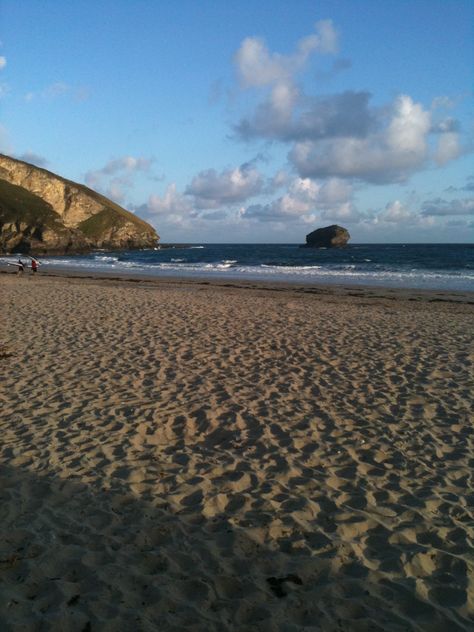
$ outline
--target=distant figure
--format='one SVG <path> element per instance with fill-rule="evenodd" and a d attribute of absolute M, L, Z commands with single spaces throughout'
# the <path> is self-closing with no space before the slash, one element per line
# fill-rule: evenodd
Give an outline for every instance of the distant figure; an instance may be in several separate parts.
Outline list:
<path fill-rule="evenodd" d="M 24 270 L 24 264 L 20 257 L 18 260 L 17 267 L 18 267 L 17 274 L 23 274 Z"/>
<path fill-rule="evenodd" d="M 38 262 L 35 260 L 37 259 L 32 258 L 31 261 L 31 267 L 32 273 L 36 273 L 38 269 Z"/>

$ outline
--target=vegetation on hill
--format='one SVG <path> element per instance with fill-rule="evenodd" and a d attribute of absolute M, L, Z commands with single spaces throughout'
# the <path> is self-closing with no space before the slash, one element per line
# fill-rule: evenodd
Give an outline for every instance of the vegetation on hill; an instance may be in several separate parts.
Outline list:
<path fill-rule="evenodd" d="M 56 222 L 60 222 L 60 217 L 53 209 L 51 205 L 38 196 L 24 188 L 0 179 L 0 223 L 16 222 L 52 224 Z"/>
<path fill-rule="evenodd" d="M 109 208 L 106 208 L 80 223 L 77 228 L 87 237 L 91 239 L 97 239 L 109 231 L 116 229 L 125 224 L 125 219 L 120 214 L 117 218 L 117 213 Z"/>
<path fill-rule="evenodd" d="M 10 252 L 21 247 L 26 253 L 33 250 L 42 254 L 51 253 L 82 252 L 96 248 L 117 249 L 154 247 L 159 239 L 153 227 L 143 220 L 102 195 L 83 185 L 75 183 L 46 170 L 0 154 L 0 252 Z"/>

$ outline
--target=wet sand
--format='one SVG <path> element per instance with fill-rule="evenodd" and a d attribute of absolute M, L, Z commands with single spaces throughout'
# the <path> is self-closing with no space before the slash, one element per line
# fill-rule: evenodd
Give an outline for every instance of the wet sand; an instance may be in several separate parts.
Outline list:
<path fill-rule="evenodd" d="M 0 442 L 0 624 L 5 631 L 185 630 L 465 631 L 474 629 L 474 560 L 473 295 L 452 293 L 175 280 L 156 281 L 0 274 L 0 364 L 2 368 Z"/>

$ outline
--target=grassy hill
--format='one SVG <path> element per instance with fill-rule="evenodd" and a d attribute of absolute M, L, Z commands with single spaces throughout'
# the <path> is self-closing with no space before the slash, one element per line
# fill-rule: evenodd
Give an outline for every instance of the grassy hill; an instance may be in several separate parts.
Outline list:
<path fill-rule="evenodd" d="M 34 250 L 39 253 L 81 252 L 97 248 L 115 249 L 153 247 L 159 238 L 154 229 L 148 223 L 104 196 L 83 185 L 73 182 L 46 170 L 0 154 L 0 252 L 9 252 L 20 247 L 26 251 Z"/>

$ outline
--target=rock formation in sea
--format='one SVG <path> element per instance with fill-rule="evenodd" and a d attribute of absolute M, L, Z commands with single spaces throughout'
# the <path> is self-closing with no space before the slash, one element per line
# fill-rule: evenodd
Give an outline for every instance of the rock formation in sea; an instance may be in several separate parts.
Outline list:
<path fill-rule="evenodd" d="M 350 239 L 350 235 L 346 228 L 336 225 L 329 226 L 317 229 L 306 235 L 306 242 L 305 247 L 325 247 L 329 248 L 334 247 L 344 247 Z"/>
<path fill-rule="evenodd" d="M 159 238 L 154 228 L 146 222 L 105 197 L 83 185 L 68 180 L 46 170 L 25 162 L 0 154 L 0 252 L 5 253 L 16 251 L 39 254 L 56 254 L 86 252 L 97 248 L 109 250 L 155 247 Z"/>

